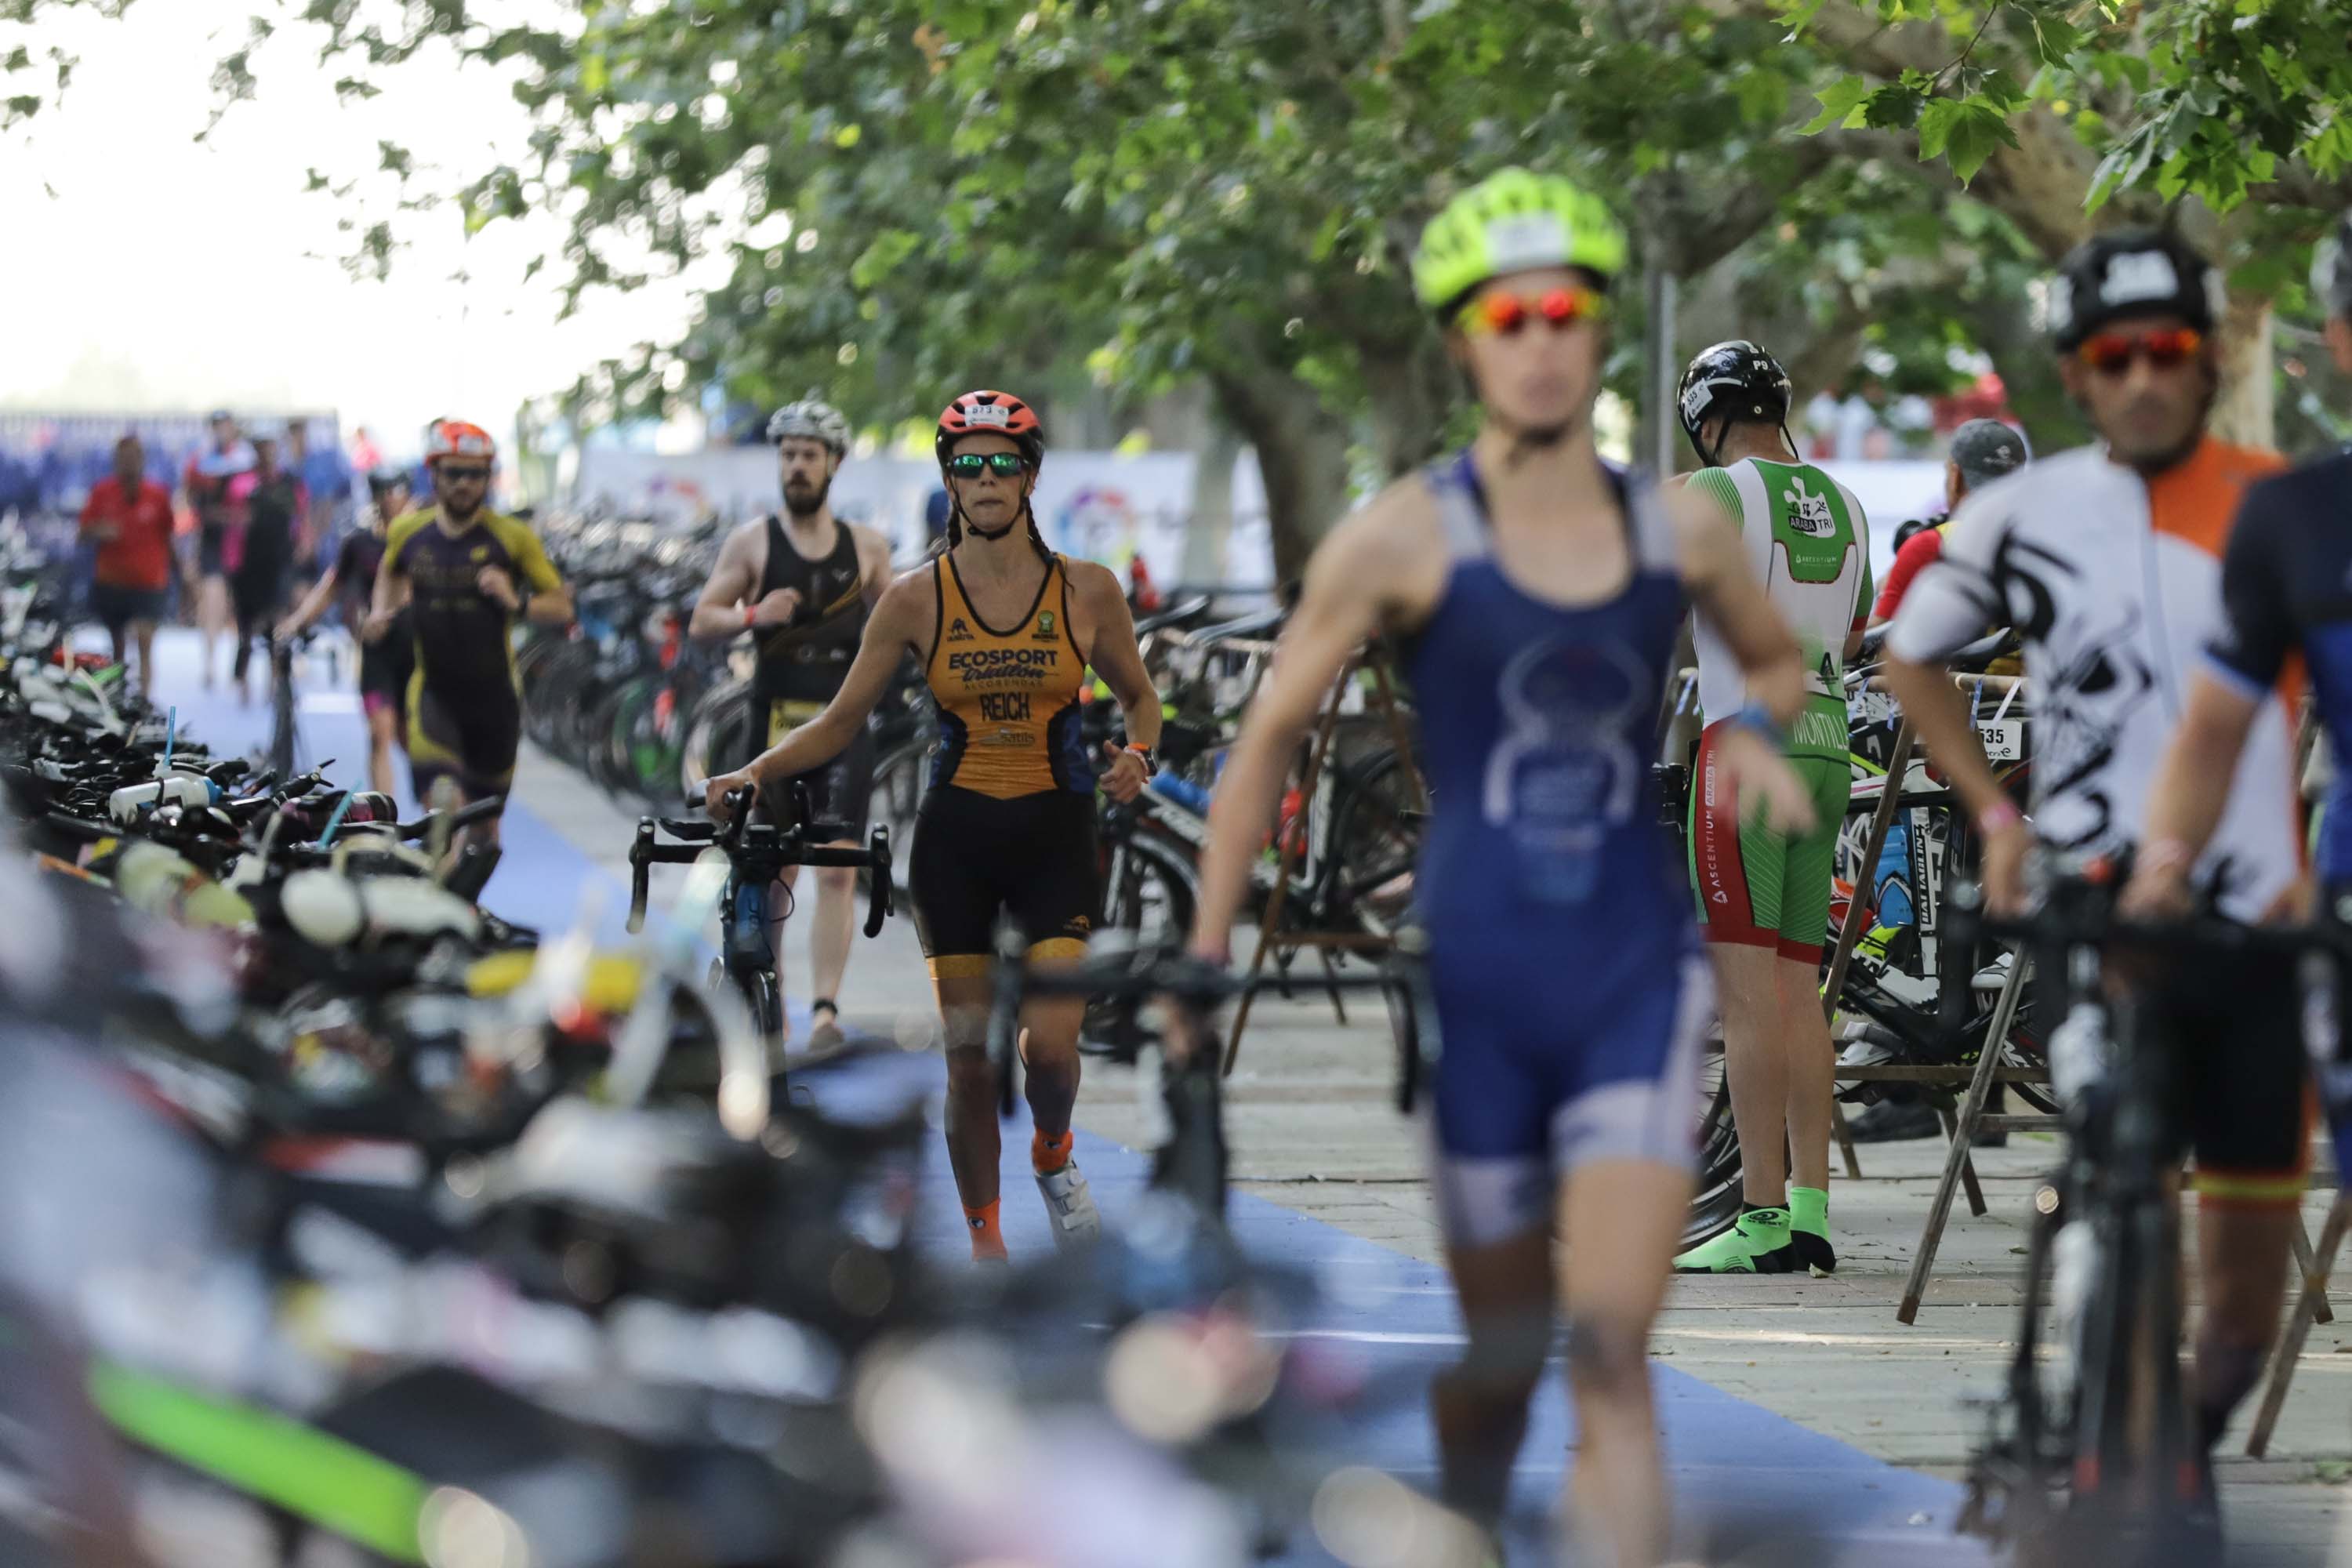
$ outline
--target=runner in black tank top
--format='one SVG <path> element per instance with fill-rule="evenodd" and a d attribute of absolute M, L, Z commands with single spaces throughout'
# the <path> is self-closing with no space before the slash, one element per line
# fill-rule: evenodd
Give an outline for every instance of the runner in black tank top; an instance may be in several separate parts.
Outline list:
<path fill-rule="evenodd" d="M 758 659 L 752 679 L 753 720 L 740 760 L 747 761 L 819 713 L 837 691 L 860 643 L 867 616 L 866 592 L 857 541 L 849 527 L 835 522 L 834 549 L 822 560 L 813 561 L 800 553 L 780 517 L 765 519 L 766 552 L 754 602 L 789 589 L 798 596 L 793 614 L 782 626 L 754 630 Z M 793 782 L 806 783 L 813 812 L 819 820 L 848 824 L 855 833 L 862 833 L 868 815 L 874 757 L 870 730 L 861 728 L 849 748 L 832 763 L 795 781 L 783 781 L 768 793 L 769 810 L 777 821 L 789 821 Z"/>
<path fill-rule="evenodd" d="M 728 537 L 693 612 L 689 633 L 699 641 L 724 643 L 749 631 L 757 653 L 748 720 L 731 752 L 713 763 L 740 763 L 817 717 L 839 691 L 866 630 L 869 605 L 888 583 L 890 546 L 879 534 L 834 519 L 826 498 L 849 439 L 847 422 L 822 403 L 798 403 L 778 411 L 768 430 L 777 447 L 784 512 L 740 526 Z M 811 1049 L 823 1051 L 843 1043 L 835 1002 L 845 968 L 857 913 L 853 869 L 822 868 L 810 938 L 813 975 Z M 815 819 L 848 825 L 853 838 L 864 834 L 872 786 L 873 748 L 863 724 L 840 755 L 798 780 L 773 780 L 762 794 L 771 820 L 790 821 L 794 782 L 805 783 Z M 789 898 L 773 898 L 772 942 L 779 943 Z"/>

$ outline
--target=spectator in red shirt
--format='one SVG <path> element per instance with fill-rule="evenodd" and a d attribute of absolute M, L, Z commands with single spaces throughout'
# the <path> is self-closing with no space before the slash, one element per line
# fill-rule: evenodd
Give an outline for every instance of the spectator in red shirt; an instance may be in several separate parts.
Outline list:
<path fill-rule="evenodd" d="M 154 632 L 163 614 L 171 574 L 173 523 L 170 495 L 164 487 L 144 478 L 144 450 L 136 436 L 125 436 L 115 447 L 113 474 L 93 486 L 79 518 L 80 533 L 99 545 L 90 600 L 92 610 L 110 633 L 115 660 L 127 664 L 127 644 L 135 640 L 138 654 L 134 687 L 144 697 L 152 689 Z"/>
<path fill-rule="evenodd" d="M 2004 424 L 1993 419 L 1974 419 L 1961 426 L 1953 436 L 1948 458 L 1946 520 L 1971 490 L 2024 465 L 2029 456 L 2022 436 Z M 1892 617 L 1911 583 L 1927 564 L 1941 557 L 1943 519 L 1912 534 L 1897 550 L 1872 611 L 1873 623 L 1884 623 Z"/>

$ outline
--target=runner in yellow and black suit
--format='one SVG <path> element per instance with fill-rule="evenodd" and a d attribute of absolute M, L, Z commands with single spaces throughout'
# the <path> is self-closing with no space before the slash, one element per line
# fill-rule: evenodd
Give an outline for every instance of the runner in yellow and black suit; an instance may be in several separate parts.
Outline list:
<path fill-rule="evenodd" d="M 372 641 L 388 634 L 396 613 L 406 604 L 416 645 L 416 667 L 406 693 L 405 714 L 413 781 L 421 799 L 441 777 L 451 777 L 467 800 L 505 792 L 510 783 L 520 736 L 520 705 L 512 657 L 511 632 L 517 619 L 563 626 L 573 616 L 570 595 L 529 525 L 484 506 L 495 451 L 489 437 L 477 426 L 445 421 L 435 427 L 428 460 L 434 478 L 436 504 L 394 521 L 389 531 L 365 635 Z"/>

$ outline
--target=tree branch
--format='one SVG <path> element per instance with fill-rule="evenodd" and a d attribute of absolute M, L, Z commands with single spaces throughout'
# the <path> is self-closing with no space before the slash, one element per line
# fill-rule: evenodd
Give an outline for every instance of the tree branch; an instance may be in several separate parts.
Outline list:
<path fill-rule="evenodd" d="M 1654 195 L 1647 193 L 1636 198 L 1636 209 L 1654 211 L 1663 204 L 1664 222 L 1654 223 L 1649 237 L 1654 258 L 1675 276 L 1688 278 L 1706 270 L 1753 236 L 1769 219 L 1785 196 L 1834 163 L 1878 158 L 1916 167 L 1916 152 L 1902 137 L 1884 131 L 1840 130 L 1792 140 L 1783 149 L 1794 166 L 1786 181 L 1771 182 L 1748 176 L 1727 190 L 1711 183 L 1695 191 L 1676 179 Z"/>

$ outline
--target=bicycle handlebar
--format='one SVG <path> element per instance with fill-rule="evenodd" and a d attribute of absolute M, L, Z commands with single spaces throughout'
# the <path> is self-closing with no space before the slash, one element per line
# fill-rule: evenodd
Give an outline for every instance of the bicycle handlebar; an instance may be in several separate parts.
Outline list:
<path fill-rule="evenodd" d="M 446 813 L 429 813 L 415 821 L 394 824 L 397 836 L 405 841 L 422 838 L 444 823 L 453 832 L 501 816 L 507 798 L 503 794 L 485 797 Z M 345 830 L 364 829 L 365 824 L 345 824 Z"/>
<path fill-rule="evenodd" d="M 793 865 L 868 868 L 870 873 L 868 912 L 863 929 L 868 938 L 876 937 L 895 907 L 888 826 L 873 824 L 864 848 L 808 841 L 820 831 L 838 839 L 851 837 L 846 825 L 814 823 L 756 840 L 751 839 L 750 811 L 753 793 L 748 785 L 726 797 L 732 810 L 730 823 L 723 827 L 707 821 L 641 818 L 630 850 L 631 903 L 625 929 L 634 935 L 643 929 L 649 897 L 650 868 L 657 864 L 691 864 L 714 847 L 728 858 L 736 875 L 744 875 L 743 861 L 751 861 L 752 875 Z M 656 841 L 656 832 L 666 832 L 684 842 L 665 845 Z"/>
<path fill-rule="evenodd" d="M 2118 919 L 2115 906 L 2128 869 L 2128 858 L 2103 860 L 2050 879 L 2038 904 L 2022 916 L 1992 916 L 1984 911 L 1981 887 L 1970 881 L 1954 885 L 1946 899 L 1944 950 L 1963 971 L 1971 964 L 1975 945 L 1983 939 L 2048 947 L 2136 948 L 2175 956 L 2189 952 L 2326 954 L 2352 970 L 2352 894 L 2339 899 L 2334 911 L 2316 921 L 2294 925 L 2252 925 L 2228 920 L 2210 910 L 2160 922 Z M 1948 973 L 1939 987 L 1940 1023 L 1949 1032 L 1965 1023 L 1968 975 Z"/>
<path fill-rule="evenodd" d="M 998 1064 L 1001 1094 L 1011 1095 L 1009 1066 L 1017 1044 L 1020 1004 L 1030 995 L 1141 1000 L 1165 995 L 1198 1016 L 1234 998 L 1293 983 L 1282 974 L 1237 977 L 1225 965 L 1171 944 L 1147 950 L 1106 954 L 1040 970 L 1027 963 L 1027 938 L 1015 923 L 1007 920 L 999 926 L 987 1043 L 992 1058 Z M 1369 975 L 1324 974 L 1311 983 L 1316 990 L 1386 990 L 1413 984 L 1393 961 Z M 1396 951 L 1409 963 L 1426 955 L 1426 933 L 1410 926 L 1398 932 Z"/>

